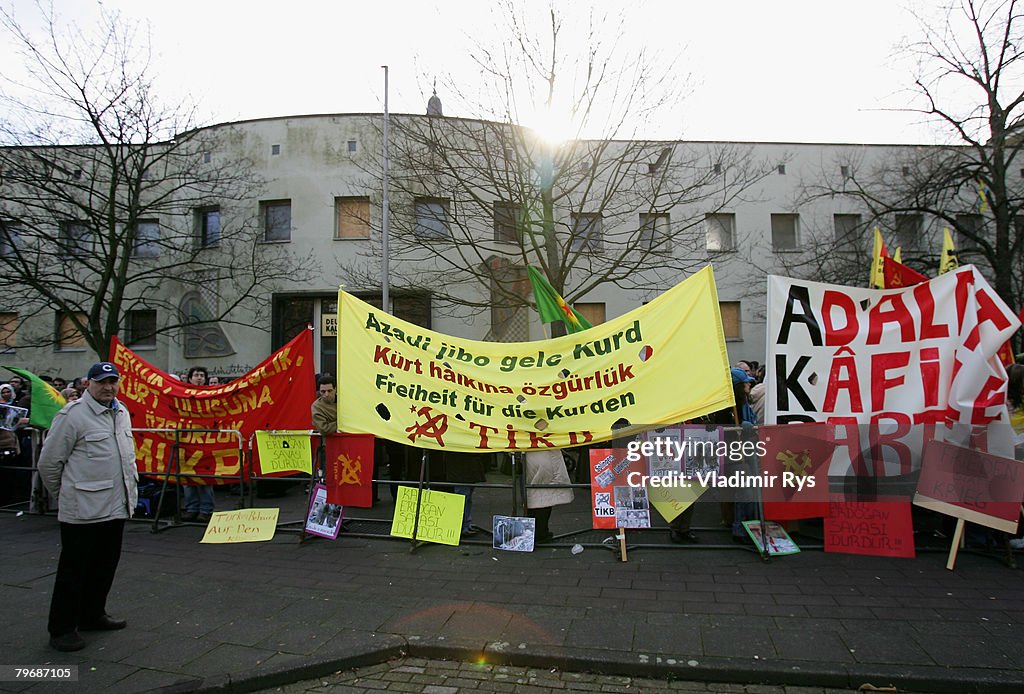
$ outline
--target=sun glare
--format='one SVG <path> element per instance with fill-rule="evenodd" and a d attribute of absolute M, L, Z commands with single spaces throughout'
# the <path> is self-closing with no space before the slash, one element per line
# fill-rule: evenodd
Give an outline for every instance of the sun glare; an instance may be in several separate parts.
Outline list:
<path fill-rule="evenodd" d="M 566 113 L 541 107 L 524 123 L 544 142 L 550 146 L 557 146 L 573 138 L 576 134 L 572 122 Z"/>

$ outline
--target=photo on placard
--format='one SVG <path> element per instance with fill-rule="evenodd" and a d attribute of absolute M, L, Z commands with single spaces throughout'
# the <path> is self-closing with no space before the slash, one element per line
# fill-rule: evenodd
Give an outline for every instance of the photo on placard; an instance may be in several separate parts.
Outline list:
<path fill-rule="evenodd" d="M 4 405 L 0 405 L 0 429 L 14 431 L 17 427 L 20 419 L 28 417 L 28 410 L 20 407 Z"/>
<path fill-rule="evenodd" d="M 765 521 L 764 527 L 767 538 L 768 555 L 785 555 L 799 553 L 800 549 L 780 524 L 774 521 Z M 744 527 L 756 546 L 759 552 L 763 552 L 765 543 L 762 537 L 762 529 L 760 520 L 743 521 Z"/>
<path fill-rule="evenodd" d="M 644 441 L 652 444 L 653 453 L 647 457 L 648 463 L 648 474 L 652 477 L 670 477 L 681 472 L 681 461 L 678 456 L 682 441 L 682 431 L 678 426 L 650 431 L 643 434 Z"/>
<path fill-rule="evenodd" d="M 529 552 L 534 551 L 536 519 L 527 517 L 513 517 L 494 515 L 493 520 L 493 539 L 492 544 L 493 548 L 510 551 Z"/>
<path fill-rule="evenodd" d="M 310 534 L 330 539 L 336 539 L 340 529 L 343 509 L 341 505 L 327 503 L 327 490 L 324 485 L 316 484 L 311 495 L 309 508 L 305 525 L 305 531 Z"/>
<path fill-rule="evenodd" d="M 646 487 L 616 486 L 614 490 L 614 498 L 616 525 L 623 528 L 651 528 L 648 496 Z"/>
<path fill-rule="evenodd" d="M 683 474 L 688 479 L 694 479 L 700 474 L 706 475 L 713 471 L 719 474 L 724 474 L 724 456 L 719 455 L 723 447 L 719 445 L 723 438 L 723 431 L 719 426 L 707 431 L 706 427 L 696 426 L 686 426 L 683 432 Z"/>

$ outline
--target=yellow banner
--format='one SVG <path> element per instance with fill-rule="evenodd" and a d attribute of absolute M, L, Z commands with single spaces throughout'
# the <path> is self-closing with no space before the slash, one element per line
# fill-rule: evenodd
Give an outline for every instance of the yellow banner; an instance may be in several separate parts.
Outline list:
<path fill-rule="evenodd" d="M 734 405 L 731 379 L 712 269 L 708 266 L 641 308 L 580 333 L 542 341 L 523 343 L 480 342 L 451 337 L 401 321 L 343 292 L 339 292 L 338 397 L 339 431 L 365 433 L 419 447 L 459 451 L 561 448 L 603 441 L 655 427 L 687 420 Z"/>
<path fill-rule="evenodd" d="M 213 513 L 204 535 L 200 542 L 216 544 L 221 543 L 238 543 L 264 541 L 270 541 L 274 536 L 279 513 L 279 508 L 253 508 Z"/>
<path fill-rule="evenodd" d="M 450 545 L 459 545 L 464 512 L 465 496 L 458 494 L 427 490 L 422 491 L 419 502 L 419 520 L 416 524 L 417 498 L 417 489 L 399 485 L 391 531 L 391 536 L 412 538 L 414 525 L 416 529 L 416 539 Z"/>
<path fill-rule="evenodd" d="M 258 430 L 256 434 L 256 438 L 260 469 L 262 474 L 282 472 L 303 472 L 312 475 L 312 452 L 309 431 L 268 431 Z"/>

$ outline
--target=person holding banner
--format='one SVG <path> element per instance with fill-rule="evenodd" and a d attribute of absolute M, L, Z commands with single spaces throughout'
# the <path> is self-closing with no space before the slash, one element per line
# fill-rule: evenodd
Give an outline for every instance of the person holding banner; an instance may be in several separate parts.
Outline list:
<path fill-rule="evenodd" d="M 311 414 L 313 426 L 323 437 L 338 432 L 337 419 L 337 406 L 336 379 L 328 373 L 319 377 L 317 381 L 319 396 L 311 405 Z"/>
<path fill-rule="evenodd" d="M 206 524 L 211 519 L 215 506 L 214 491 L 213 486 L 207 484 L 205 480 L 198 480 L 199 484 L 195 485 L 190 484 L 183 487 L 185 511 L 181 516 L 182 520 L 187 522 L 196 521 Z M 189 368 L 186 381 L 192 386 L 207 386 L 209 380 L 208 371 L 205 367 L 198 366 Z"/>
<path fill-rule="evenodd" d="M 61 547 L 48 620 L 51 647 L 62 652 L 78 651 L 86 646 L 78 630 L 115 630 L 125 628 L 127 621 L 109 616 L 106 604 L 120 558 L 124 525 L 136 507 L 138 476 L 130 415 L 116 397 L 120 386 L 120 375 L 116 365 L 100 361 L 89 370 L 89 387 L 80 399 L 66 404 L 55 416 L 42 448 L 38 464 L 39 473 L 47 490 L 58 505 Z"/>

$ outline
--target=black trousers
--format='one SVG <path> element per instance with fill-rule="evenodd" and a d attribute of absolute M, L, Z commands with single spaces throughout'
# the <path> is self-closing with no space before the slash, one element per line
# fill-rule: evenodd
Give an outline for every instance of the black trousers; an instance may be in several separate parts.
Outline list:
<path fill-rule="evenodd" d="M 59 636 L 74 631 L 80 626 L 96 621 L 106 613 L 106 600 L 114 578 L 121 554 L 124 520 L 114 520 L 104 522 L 84 524 L 61 523 L 61 550 L 49 614 L 48 630 L 51 636 Z"/>

